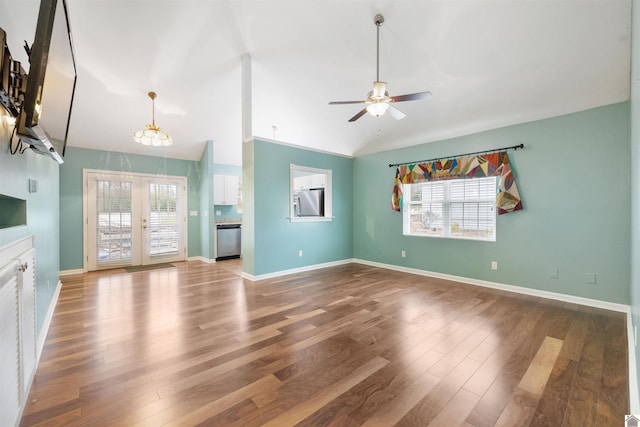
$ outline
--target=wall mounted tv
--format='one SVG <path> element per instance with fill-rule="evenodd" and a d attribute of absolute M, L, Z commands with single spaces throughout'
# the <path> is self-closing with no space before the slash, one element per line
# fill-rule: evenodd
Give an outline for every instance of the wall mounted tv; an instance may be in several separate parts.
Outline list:
<path fill-rule="evenodd" d="M 24 99 L 17 123 L 17 133 L 21 141 L 40 154 L 47 155 L 62 163 L 65 150 L 77 77 L 77 73 L 68 15 L 66 0 L 41 0 L 35 35 L 29 58 L 30 66 Z"/>

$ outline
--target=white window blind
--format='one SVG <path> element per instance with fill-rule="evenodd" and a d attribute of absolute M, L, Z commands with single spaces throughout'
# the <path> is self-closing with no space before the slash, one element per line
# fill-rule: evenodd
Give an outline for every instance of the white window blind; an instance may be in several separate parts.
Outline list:
<path fill-rule="evenodd" d="M 161 255 L 173 253 L 177 253 L 179 249 L 179 224 L 177 186 L 172 184 L 167 184 L 149 183 L 149 255 Z"/>
<path fill-rule="evenodd" d="M 404 196 L 403 217 L 403 231 L 405 235 L 443 237 L 495 241 L 496 211 L 495 207 L 496 191 L 496 177 L 461 179 L 438 181 L 433 181 L 414 184 L 404 184 L 403 189 Z"/>
<path fill-rule="evenodd" d="M 132 182 L 98 180 L 97 185 L 97 232 L 96 238 L 98 259 L 102 261 L 118 261 L 131 259 L 132 207 Z"/>

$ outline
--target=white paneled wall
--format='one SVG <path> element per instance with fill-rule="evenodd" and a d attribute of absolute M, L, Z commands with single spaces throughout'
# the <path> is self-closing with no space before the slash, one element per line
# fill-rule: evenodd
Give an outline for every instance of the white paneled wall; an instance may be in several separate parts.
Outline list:
<path fill-rule="evenodd" d="M 18 260 L 13 260 L 0 271 L 0 403 L 0 426 L 13 426 L 20 411 L 21 403 L 20 394 L 20 366 L 18 306 L 18 284 L 17 273 L 19 264 Z"/>
<path fill-rule="evenodd" d="M 35 262 L 35 249 L 31 249 L 19 257 L 18 289 L 19 294 L 20 329 L 21 351 L 21 395 L 23 398 L 23 402 L 26 402 L 28 391 L 36 366 L 37 361 L 36 338 L 36 325 Z"/>
<path fill-rule="evenodd" d="M 29 388 L 37 365 L 36 335 L 35 252 L 33 246 L 33 239 L 29 237 L 0 249 L 0 415 L 0 427 L 17 425 L 28 396 Z"/>

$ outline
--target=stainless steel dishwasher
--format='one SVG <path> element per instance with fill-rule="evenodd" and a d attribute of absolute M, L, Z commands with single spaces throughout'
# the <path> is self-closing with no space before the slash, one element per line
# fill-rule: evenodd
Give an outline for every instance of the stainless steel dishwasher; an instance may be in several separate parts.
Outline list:
<path fill-rule="evenodd" d="M 217 245 L 216 260 L 221 260 L 235 258 L 239 258 L 241 254 L 241 224 L 217 224 Z"/>

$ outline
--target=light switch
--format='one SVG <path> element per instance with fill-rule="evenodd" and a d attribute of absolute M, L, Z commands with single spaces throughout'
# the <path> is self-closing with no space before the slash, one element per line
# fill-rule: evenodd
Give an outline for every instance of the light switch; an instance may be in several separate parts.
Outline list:
<path fill-rule="evenodd" d="M 36 193 L 38 190 L 38 181 L 34 179 L 30 179 L 28 180 L 29 186 L 29 192 L 32 193 Z"/>

